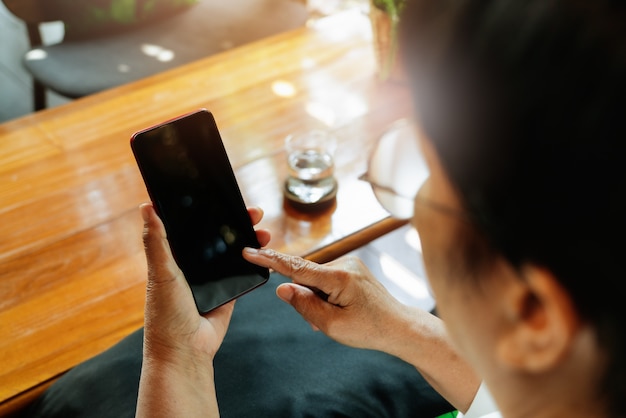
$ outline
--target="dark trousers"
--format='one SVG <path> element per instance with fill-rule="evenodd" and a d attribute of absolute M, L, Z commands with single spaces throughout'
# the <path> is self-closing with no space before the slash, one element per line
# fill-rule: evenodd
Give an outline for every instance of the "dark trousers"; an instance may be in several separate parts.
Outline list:
<path fill-rule="evenodd" d="M 275 294 L 276 285 L 288 279 L 273 273 L 268 283 L 238 300 L 227 335 L 214 362 L 216 387 L 221 416 L 226 418 L 255 417 L 434 417 L 453 409 L 425 381 L 414 367 L 398 359 L 380 352 L 350 348 L 334 342 L 320 332 L 316 332 L 288 305 L 278 299 Z M 141 328 L 110 349 L 71 370 L 50 387 L 27 411 L 26 416 L 41 417 L 134 417 L 142 357 L 143 330 Z"/>

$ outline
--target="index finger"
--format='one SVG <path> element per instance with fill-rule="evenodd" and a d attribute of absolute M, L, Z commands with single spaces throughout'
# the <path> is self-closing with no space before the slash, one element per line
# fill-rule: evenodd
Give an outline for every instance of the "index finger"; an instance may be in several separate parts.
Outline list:
<path fill-rule="evenodd" d="M 328 269 L 321 265 L 304 259 L 300 257 L 277 252 L 271 249 L 265 249 L 245 248 L 243 252 L 244 258 L 248 261 L 263 267 L 268 267 L 279 273 L 292 279 L 295 283 L 303 285 L 311 288 L 318 289 L 327 294 L 330 294 L 332 290 L 332 283 L 330 280 L 333 276 Z"/>

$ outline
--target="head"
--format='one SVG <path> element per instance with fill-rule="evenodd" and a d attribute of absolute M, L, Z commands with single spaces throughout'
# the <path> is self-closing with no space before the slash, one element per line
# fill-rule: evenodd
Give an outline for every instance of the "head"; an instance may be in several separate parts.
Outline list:
<path fill-rule="evenodd" d="M 431 177 L 419 193 L 431 200 L 439 200 L 463 210 L 469 219 L 457 220 L 416 203 L 415 221 L 423 241 L 425 262 L 444 319 L 455 320 L 451 306 L 464 301 L 446 298 L 477 298 L 477 305 L 493 304 L 491 315 L 507 315 L 506 304 L 533 324 L 543 323 L 538 308 L 551 297 L 552 307 L 560 309 L 562 331 L 571 337 L 550 364 L 556 367 L 582 329 L 592 330 L 595 355 L 605 363 L 594 387 L 610 412 L 621 413 L 617 405 L 626 391 L 626 310 L 624 306 L 623 265 L 626 208 L 622 195 L 626 190 L 626 105 L 626 6 L 619 0 L 437 0 L 411 0 L 402 17 L 401 41 L 403 57 L 411 82 Z M 484 349 L 468 335 L 465 326 L 449 324 L 451 334 L 469 357 Z M 497 336 L 504 324 L 488 319 L 481 342 Z M 498 308 L 494 295 L 508 299 Z M 524 371 L 534 373 L 527 363 Z"/>

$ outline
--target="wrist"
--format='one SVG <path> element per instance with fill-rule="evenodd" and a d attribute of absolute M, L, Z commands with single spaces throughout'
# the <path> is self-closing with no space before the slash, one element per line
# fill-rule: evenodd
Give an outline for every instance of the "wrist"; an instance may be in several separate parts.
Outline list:
<path fill-rule="evenodd" d="M 197 358 L 195 362 L 188 361 L 186 357 L 176 357 L 152 356 L 148 355 L 143 361 L 140 382 L 137 410 L 137 416 L 141 417 L 196 416 L 215 417 L 219 416 L 214 383 L 214 373 L 213 362 L 209 359 Z"/>
<path fill-rule="evenodd" d="M 214 342 L 222 340 L 211 336 L 207 336 L 198 331 L 173 333 L 155 332 L 155 328 L 159 325 L 154 325 L 150 327 L 146 326 L 144 331 L 143 348 L 143 358 L 154 361 L 161 365 L 166 365 L 170 364 L 179 368 L 185 368 L 194 367 L 199 362 L 205 364 L 212 361 L 218 350 L 220 345 Z"/>
<path fill-rule="evenodd" d="M 179 374 L 197 378 L 202 378 L 204 377 L 212 379 L 213 375 L 213 359 L 205 355 L 195 355 L 189 352 L 175 351 L 168 352 L 164 350 L 158 353 L 153 350 L 144 350 L 143 361 L 143 366 L 152 369 L 160 371 L 162 373 L 175 374 Z"/>

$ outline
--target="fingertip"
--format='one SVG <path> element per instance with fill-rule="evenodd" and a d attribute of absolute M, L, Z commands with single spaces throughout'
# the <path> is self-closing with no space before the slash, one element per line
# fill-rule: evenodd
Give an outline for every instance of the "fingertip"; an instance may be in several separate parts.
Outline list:
<path fill-rule="evenodd" d="M 144 222 L 144 223 L 148 223 L 151 217 L 153 212 L 153 208 L 151 203 L 142 203 L 139 207 L 142 218 Z"/>
<path fill-rule="evenodd" d="M 140 206 L 141 215 L 144 221 L 143 236 L 144 249 L 150 270 L 156 270 L 162 273 L 168 271 L 168 276 L 175 273 L 176 268 L 167 240 L 166 232 L 152 204 L 150 203 L 145 203 Z"/>
<path fill-rule="evenodd" d="M 144 237 L 147 235 L 153 236 L 161 238 L 166 238 L 166 232 L 163 224 L 152 203 L 144 203 L 140 205 L 140 210 L 142 218 L 144 222 Z"/>
<path fill-rule="evenodd" d="M 245 247 L 243 250 L 243 254 L 246 255 L 252 255 L 250 256 L 258 255 L 259 253 L 259 249 L 251 247 Z"/>
<path fill-rule="evenodd" d="M 268 230 L 262 229 L 257 229 L 256 232 L 257 239 L 262 247 L 266 246 L 271 240 L 271 234 Z"/>
<path fill-rule="evenodd" d="M 255 225 L 260 222 L 264 215 L 264 211 L 259 207 L 254 206 L 256 207 L 251 207 L 247 208 L 248 213 L 251 220 L 254 225 Z"/>
<path fill-rule="evenodd" d="M 282 284 L 277 287 L 276 292 L 277 296 L 282 300 L 287 303 L 291 303 L 292 300 L 294 296 L 295 290 L 290 284 Z"/>
<path fill-rule="evenodd" d="M 315 308 L 315 304 L 319 303 L 316 297 L 312 294 L 310 290 L 293 283 L 283 283 L 276 288 L 276 293 L 279 298 L 285 302 L 293 306 L 298 313 L 306 320 L 314 331 L 320 331 L 320 329 L 312 320 L 313 315 L 318 308 Z"/>
<path fill-rule="evenodd" d="M 265 267 L 270 267 L 273 261 L 273 257 L 275 253 L 273 250 L 265 248 L 261 248 L 245 247 L 242 252 L 244 258 L 249 261 L 260 266 Z"/>

